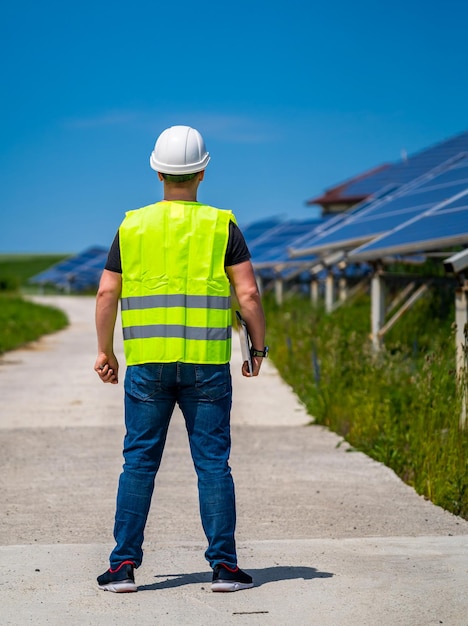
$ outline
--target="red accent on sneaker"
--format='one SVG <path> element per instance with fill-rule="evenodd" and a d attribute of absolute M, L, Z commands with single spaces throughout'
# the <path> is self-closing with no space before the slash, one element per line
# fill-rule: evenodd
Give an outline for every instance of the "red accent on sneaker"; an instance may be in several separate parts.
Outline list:
<path fill-rule="evenodd" d="M 109 568 L 109 572 L 111 573 L 115 573 L 119 571 L 122 567 L 123 566 L 127 564 L 132 564 L 130 565 L 135 566 L 134 562 L 130 561 L 131 560 L 127 560 L 123 562 L 116 568 L 115 569 Z"/>
<path fill-rule="evenodd" d="M 239 567 L 237 566 L 233 569 L 226 565 L 227 564 L 221 563 L 220 565 L 229 571 L 233 573 L 237 572 L 239 569 Z"/>

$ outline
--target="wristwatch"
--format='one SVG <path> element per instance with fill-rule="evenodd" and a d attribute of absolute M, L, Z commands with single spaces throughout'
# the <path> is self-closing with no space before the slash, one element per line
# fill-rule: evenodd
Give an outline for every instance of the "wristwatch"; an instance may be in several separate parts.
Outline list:
<path fill-rule="evenodd" d="M 270 347 L 266 346 L 261 350 L 256 350 L 256 349 L 252 347 L 250 351 L 251 356 L 256 357 L 262 357 L 266 358 L 268 356 L 269 348 Z"/>

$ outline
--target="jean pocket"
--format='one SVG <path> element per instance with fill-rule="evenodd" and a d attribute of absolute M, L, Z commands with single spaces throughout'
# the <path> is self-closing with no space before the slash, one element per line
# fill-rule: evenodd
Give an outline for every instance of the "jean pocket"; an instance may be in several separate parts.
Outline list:
<path fill-rule="evenodd" d="M 127 367 L 125 382 L 125 392 L 134 397 L 141 400 L 151 400 L 157 394 L 161 387 L 162 370 L 163 364 L 146 364 L 142 365 L 135 365 Z"/>
<path fill-rule="evenodd" d="M 195 365 L 196 389 L 199 395 L 211 400 L 218 400 L 230 394 L 231 392 L 231 377 L 229 364 L 221 365 Z"/>

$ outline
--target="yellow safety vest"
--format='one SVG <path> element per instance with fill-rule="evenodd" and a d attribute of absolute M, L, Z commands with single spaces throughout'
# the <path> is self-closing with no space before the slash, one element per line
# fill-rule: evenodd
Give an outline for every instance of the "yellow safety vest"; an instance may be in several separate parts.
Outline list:
<path fill-rule="evenodd" d="M 224 263 L 229 234 L 229 222 L 235 220 L 233 213 L 194 202 L 178 201 L 174 202 L 164 201 L 128 212 L 119 229 L 119 236 L 122 265 L 122 287 L 121 310 L 126 361 L 128 365 L 156 362 L 177 362 L 215 364 L 228 363 L 231 355 L 231 313 L 230 284 L 225 271 Z"/>

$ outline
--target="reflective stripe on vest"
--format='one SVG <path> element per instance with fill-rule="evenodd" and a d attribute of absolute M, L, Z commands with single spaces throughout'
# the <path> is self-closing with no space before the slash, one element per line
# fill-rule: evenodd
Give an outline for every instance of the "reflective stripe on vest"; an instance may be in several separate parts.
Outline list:
<path fill-rule="evenodd" d="M 223 328 L 203 328 L 189 327 L 181 325 L 148 325 L 144 326 L 131 326 L 123 330 L 124 339 L 139 339 L 155 337 L 166 338 L 175 338 L 211 341 L 216 340 L 226 340 L 231 337 L 231 333 L 229 329 Z"/>
<path fill-rule="evenodd" d="M 119 230 L 122 265 L 122 289 L 121 310 L 126 360 L 128 365 L 151 362 L 227 363 L 231 353 L 231 316 L 230 285 L 224 269 L 224 260 L 229 234 L 229 224 L 234 218 L 231 212 L 191 202 L 162 202 L 128 213 Z"/>
<path fill-rule="evenodd" d="M 227 310 L 231 307 L 230 297 L 189 295 L 179 294 L 173 295 L 162 295 L 122 298 L 121 303 L 122 310 L 130 310 L 152 308 L 169 308 L 174 307 L 197 308 L 210 308 Z"/>

